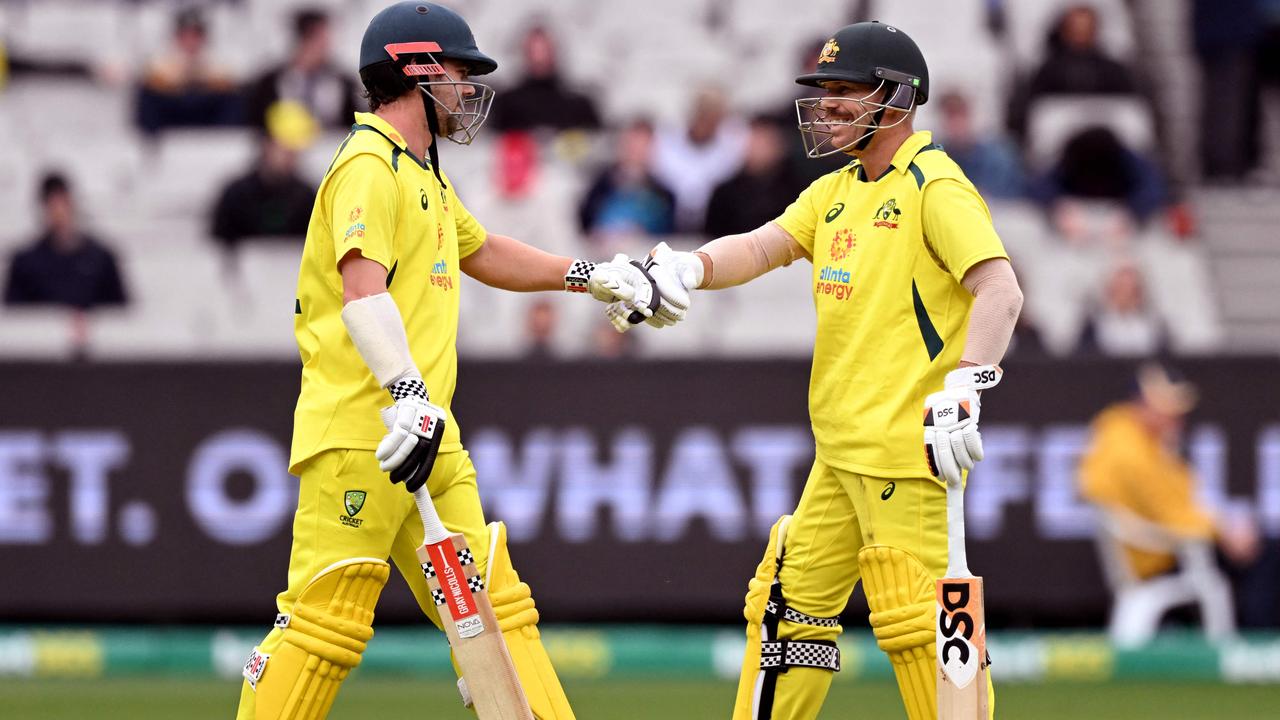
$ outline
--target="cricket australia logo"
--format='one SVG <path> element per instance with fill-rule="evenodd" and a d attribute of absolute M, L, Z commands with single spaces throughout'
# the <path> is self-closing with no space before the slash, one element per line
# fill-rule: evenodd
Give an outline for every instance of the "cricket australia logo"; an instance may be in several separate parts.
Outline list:
<path fill-rule="evenodd" d="M 841 49 L 833 37 L 826 42 L 821 50 L 818 60 L 818 64 L 829 63 L 834 63 L 840 50 Z"/>
<path fill-rule="evenodd" d="M 339 516 L 340 521 L 345 525 L 355 528 L 361 527 L 363 520 L 354 518 L 362 509 L 367 497 L 367 492 L 358 490 L 347 490 L 344 495 L 344 506 L 346 513 Z"/>
<path fill-rule="evenodd" d="M 897 206 L 896 199 L 891 198 L 880 206 L 873 217 L 874 223 L 874 227 L 886 227 L 892 229 L 897 229 L 902 211 Z"/>

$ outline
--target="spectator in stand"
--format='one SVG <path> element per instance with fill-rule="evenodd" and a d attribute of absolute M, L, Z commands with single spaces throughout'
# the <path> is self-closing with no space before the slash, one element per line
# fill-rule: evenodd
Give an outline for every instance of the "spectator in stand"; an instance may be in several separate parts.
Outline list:
<path fill-rule="evenodd" d="M 231 250 L 244 238 L 277 237 L 301 244 L 306 234 L 315 198 L 315 188 L 301 179 L 298 174 L 298 153 L 310 145 L 318 133 L 318 126 L 305 107 L 292 101 L 279 101 L 267 113 L 267 131 L 262 138 L 259 155 L 251 169 L 244 175 L 231 181 L 221 192 L 212 216 L 212 235 Z"/>
<path fill-rule="evenodd" d="M 1097 307 L 1087 320 L 1082 333 L 1079 347 L 1082 352 L 1099 352 L 1104 355 L 1120 357 L 1148 357 L 1160 354 L 1167 346 L 1167 329 L 1163 321 L 1149 305 L 1142 275 L 1134 265 L 1122 262 L 1112 272 L 1107 280 Z"/>
<path fill-rule="evenodd" d="M 729 115 L 726 95 L 719 87 L 707 87 L 697 92 L 687 126 L 683 128 L 669 127 L 658 131 L 654 148 L 654 175 L 676 194 L 676 229 L 681 232 L 702 232 L 707 204 L 716 185 L 732 176 L 741 165 L 747 134 L 745 124 Z"/>
<path fill-rule="evenodd" d="M 106 305 L 124 305 L 127 299 L 114 253 L 97 239 L 78 227 L 73 199 L 67 179 L 57 173 L 49 173 L 42 179 L 39 189 L 44 225 L 42 233 L 27 247 L 16 252 L 11 259 L 3 302 L 8 305 L 61 305 L 83 310 Z"/>
<path fill-rule="evenodd" d="M 500 131 L 522 131 L 544 128 L 555 130 L 581 129 L 595 130 L 601 127 L 599 114 L 592 97 L 568 87 L 560 72 L 555 41 L 549 30 L 541 26 L 535 26 L 526 33 L 523 43 L 524 78 L 512 88 L 500 93 L 500 101 L 494 104 L 490 122 Z"/>
<path fill-rule="evenodd" d="M 1017 150 L 1010 141 L 997 135 L 979 136 L 975 127 L 968 98 L 957 92 L 948 92 L 939 99 L 942 116 L 942 129 L 938 138 L 948 153 L 986 198 L 1018 198 L 1025 194 L 1025 180 Z"/>
<path fill-rule="evenodd" d="M 794 177 L 786 164 L 787 138 L 772 116 L 761 115 L 754 118 L 750 122 L 742 168 L 732 177 L 715 187 L 707 207 L 704 234 L 717 237 L 751 231 L 780 216 L 787 204 L 803 190 L 806 184 L 804 179 Z"/>
<path fill-rule="evenodd" d="M 1260 70 L 1260 81 L 1265 86 L 1269 86 L 1273 89 L 1280 85 L 1280 0 L 1258 0 L 1261 17 L 1261 24 L 1264 31 L 1259 49 L 1257 62 Z"/>
<path fill-rule="evenodd" d="M 207 26 L 198 9 L 189 8 L 178 13 L 175 23 L 172 50 L 148 64 L 138 93 L 136 119 L 139 128 L 150 135 L 172 127 L 239 125 L 243 116 L 243 104 L 231 76 L 214 65 L 207 56 Z"/>
<path fill-rule="evenodd" d="M 675 195 L 653 175 L 652 166 L 654 130 L 647 120 L 636 120 L 623 130 L 616 144 L 616 160 L 612 165 L 600 171 L 591 184 L 580 205 L 579 212 L 580 226 L 584 234 L 592 236 L 611 235 L 663 235 L 673 233 L 675 222 Z"/>
<path fill-rule="evenodd" d="M 1064 200 L 1112 201 L 1125 209 L 1132 224 L 1142 224 L 1168 203 L 1168 196 L 1165 182 L 1157 166 L 1149 160 L 1125 147 L 1111 130 L 1103 127 L 1093 127 L 1080 132 L 1065 144 L 1061 158 L 1033 185 L 1032 194 L 1055 219 L 1059 232 L 1071 237 L 1073 231 L 1063 214 Z"/>
<path fill-rule="evenodd" d="M 1092 441 L 1080 464 L 1080 487 L 1083 497 L 1103 510 L 1100 527 L 1119 543 L 1119 560 L 1129 578 L 1117 588 L 1117 606 L 1112 619 L 1112 637 L 1125 645 L 1141 643 L 1155 631 L 1169 588 L 1153 583 L 1147 588 L 1166 592 L 1149 593 L 1139 586 L 1178 569 L 1199 595 L 1206 627 L 1221 640 L 1234 626 L 1228 586 L 1212 566 L 1211 553 L 1186 553 L 1185 546 L 1215 544 L 1232 563 L 1251 565 L 1259 553 L 1259 535 L 1253 523 L 1236 519 L 1229 523 L 1197 499 L 1195 471 L 1177 453 L 1185 417 L 1196 403 L 1196 389 L 1177 374 L 1154 363 L 1139 369 L 1132 399 L 1108 407 L 1093 420 Z M 1179 567 L 1180 563 L 1194 560 L 1201 557 L 1204 567 Z"/>
<path fill-rule="evenodd" d="M 533 302 L 528 308 L 525 327 L 526 343 L 524 359 L 528 361 L 548 361 L 555 359 L 555 348 L 554 337 L 557 318 L 555 306 L 548 300 L 540 299 Z"/>
<path fill-rule="evenodd" d="M 1031 107 L 1038 97 L 1048 95 L 1112 94 L 1137 94 L 1138 85 L 1132 69 L 1103 52 L 1098 41 L 1099 14 L 1089 5 L 1075 5 L 1064 10 L 1048 35 L 1046 55 L 1027 83 L 1014 93 L 1010 108 L 1009 127 L 1018 139 L 1025 137 Z"/>
<path fill-rule="evenodd" d="M 268 71 L 250 85 L 247 92 L 247 114 L 249 123 L 266 130 L 267 110 L 281 100 L 289 100 L 302 104 L 325 128 L 346 128 L 351 125 L 356 111 L 357 88 L 353 79 L 336 68 L 331 61 L 331 32 L 329 18 L 322 9 L 306 8 L 296 12 L 293 19 L 294 46 L 288 59 L 280 65 Z"/>
<path fill-rule="evenodd" d="M 1259 137 L 1260 131 L 1261 97 L 1258 86 L 1260 69 L 1265 73 L 1261 50 L 1265 31 L 1263 3 L 1258 0 L 1194 0 L 1191 16 L 1193 40 L 1201 71 L 1200 150 L 1202 173 L 1206 179 L 1218 181 L 1239 181 L 1258 166 L 1261 155 Z"/>

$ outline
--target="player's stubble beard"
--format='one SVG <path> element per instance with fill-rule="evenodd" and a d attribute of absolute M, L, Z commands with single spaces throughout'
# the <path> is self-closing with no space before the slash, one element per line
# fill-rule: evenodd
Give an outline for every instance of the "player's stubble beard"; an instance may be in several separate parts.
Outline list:
<path fill-rule="evenodd" d="M 437 117 L 438 137 L 447 137 L 461 129 L 461 123 L 456 114 L 462 111 L 463 101 L 456 87 L 450 90 L 451 98 L 436 98 L 432 105 Z"/>
<path fill-rule="evenodd" d="M 428 137 L 434 142 L 435 137 L 444 138 L 461 129 L 461 123 L 454 114 L 461 111 L 462 103 L 455 90 L 452 99 L 452 109 L 448 109 L 448 105 L 445 100 L 434 95 L 432 91 L 421 89 L 426 95 L 427 104 L 436 115 L 437 131 L 432 137 L 430 124 L 424 110 L 423 123 Z"/>
<path fill-rule="evenodd" d="M 867 132 L 867 128 L 848 125 L 833 126 L 831 141 L 832 146 L 844 148 L 842 152 L 851 157 L 862 158 L 875 147 L 882 136 L 882 131 L 896 126 L 905 119 L 897 117 L 897 113 L 890 111 L 871 135 L 866 144 L 860 148 L 856 147 L 860 138 Z M 875 111 L 864 107 L 853 100 L 848 100 L 836 104 L 833 109 L 828 111 L 827 118 L 839 122 L 849 122 L 872 116 Z M 849 112 L 846 106 L 857 108 L 859 112 Z"/>
<path fill-rule="evenodd" d="M 855 157 L 860 156 L 863 151 L 855 148 L 858 139 L 867 129 L 846 125 L 832 125 L 831 142 L 834 147 L 842 148 L 843 153 Z M 827 119 L 839 122 L 850 122 L 856 120 L 861 114 L 856 115 L 848 111 L 845 106 L 853 101 L 843 101 L 835 104 L 832 109 L 828 110 Z"/>

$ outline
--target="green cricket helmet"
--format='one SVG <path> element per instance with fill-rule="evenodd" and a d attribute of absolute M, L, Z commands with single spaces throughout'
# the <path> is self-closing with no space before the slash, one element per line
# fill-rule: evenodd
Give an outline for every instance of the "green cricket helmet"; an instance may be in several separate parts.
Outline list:
<path fill-rule="evenodd" d="M 814 72 L 796 77 L 797 84 L 822 88 L 826 83 L 839 81 L 873 86 L 873 91 L 861 98 L 836 98 L 859 105 L 860 111 L 853 120 L 830 119 L 822 101 L 832 102 L 833 98 L 803 98 L 796 101 L 799 126 L 809 156 L 814 158 L 866 147 L 877 130 L 903 122 L 915 107 L 927 101 L 929 89 L 928 67 L 919 48 L 905 32 L 893 26 L 872 21 L 850 24 L 836 32 L 821 49 Z M 864 128 L 868 131 L 854 141 L 839 148 L 832 144 L 830 128 L 836 124 Z M 903 115 L 891 124 L 882 124 L 888 110 L 897 110 Z"/>
<path fill-rule="evenodd" d="M 409 0 L 394 4 L 380 11 L 370 22 L 363 36 L 360 52 L 360 77 L 369 94 L 384 97 L 397 97 L 416 86 L 448 113 L 448 127 L 432 130 L 455 142 L 469 145 L 487 117 L 495 93 L 489 85 L 452 78 L 442 64 L 443 59 L 464 63 L 470 76 L 486 75 L 497 69 L 497 63 L 478 49 L 474 36 L 467 22 L 453 10 L 435 3 Z M 427 111 L 428 121 L 435 126 L 435 113 Z M 447 99 L 453 107 L 447 106 L 438 95 Z"/>

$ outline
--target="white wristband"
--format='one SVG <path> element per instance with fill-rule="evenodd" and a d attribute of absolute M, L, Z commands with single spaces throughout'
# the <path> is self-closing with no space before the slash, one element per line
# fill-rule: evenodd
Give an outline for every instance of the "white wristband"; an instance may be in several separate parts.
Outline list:
<path fill-rule="evenodd" d="M 944 385 L 947 389 L 965 387 L 982 390 L 994 387 L 999 384 L 1003 374 L 1002 369 L 996 365 L 983 365 L 981 366 L 969 366 L 950 371 L 945 378 Z"/>
<path fill-rule="evenodd" d="M 343 309 L 341 316 L 353 343 L 381 386 L 385 388 L 404 378 L 421 376 L 410 352 L 402 318 L 392 297 L 385 292 L 348 302 Z"/>

